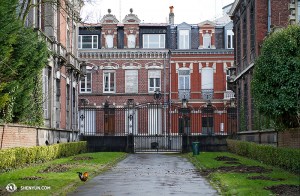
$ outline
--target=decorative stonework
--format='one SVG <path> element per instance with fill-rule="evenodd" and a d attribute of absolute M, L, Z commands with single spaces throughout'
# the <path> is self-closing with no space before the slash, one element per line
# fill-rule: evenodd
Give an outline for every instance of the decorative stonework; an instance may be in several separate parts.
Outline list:
<path fill-rule="evenodd" d="M 118 69 L 119 67 L 119 65 L 117 63 L 111 62 L 111 59 L 108 59 L 107 62 L 101 63 L 100 65 L 100 69 Z"/>
<path fill-rule="evenodd" d="M 215 27 L 216 25 L 216 23 L 214 23 L 208 20 L 205 21 L 200 23 L 198 23 L 199 28 L 200 27 Z"/>
<path fill-rule="evenodd" d="M 288 9 L 291 10 L 291 15 L 288 16 L 288 20 L 292 23 L 290 24 L 296 24 L 296 16 L 297 18 L 296 9 L 297 5 L 295 0 L 292 0 L 290 4 L 288 5 Z"/>
<path fill-rule="evenodd" d="M 134 14 L 129 14 L 127 15 L 126 15 L 122 22 L 125 24 L 140 24 L 141 20 Z"/>
<path fill-rule="evenodd" d="M 103 24 L 118 24 L 118 22 L 119 22 L 115 16 L 111 14 L 109 14 L 105 15 L 101 20 L 100 23 Z"/>
<path fill-rule="evenodd" d="M 140 69 L 141 68 L 141 64 L 139 63 L 133 61 L 135 60 L 131 59 L 130 60 L 130 61 L 125 63 L 122 65 L 122 69 Z"/>
<path fill-rule="evenodd" d="M 151 62 L 149 62 L 145 64 L 145 69 L 163 69 L 163 64 L 156 61 L 156 59 L 155 59 Z"/>

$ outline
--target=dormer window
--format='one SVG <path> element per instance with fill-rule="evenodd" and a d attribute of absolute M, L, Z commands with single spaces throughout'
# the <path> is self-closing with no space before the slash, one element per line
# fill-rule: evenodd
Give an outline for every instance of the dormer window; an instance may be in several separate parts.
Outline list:
<path fill-rule="evenodd" d="M 128 36 L 128 48 L 135 48 L 135 35 L 132 34 Z"/>
<path fill-rule="evenodd" d="M 165 48 L 165 35 L 163 34 L 144 34 L 143 37 L 143 48 Z"/>
<path fill-rule="evenodd" d="M 98 47 L 98 36 L 96 35 L 79 35 L 78 38 L 78 49 L 97 49 Z"/>
<path fill-rule="evenodd" d="M 211 48 L 211 35 L 208 33 L 207 33 L 203 35 L 203 48 Z"/>
<path fill-rule="evenodd" d="M 232 30 L 227 30 L 227 48 L 229 49 L 233 49 L 233 44 L 234 34 Z"/>
<path fill-rule="evenodd" d="M 180 44 L 179 45 L 179 49 L 189 49 L 189 30 L 180 30 L 179 33 L 180 34 L 179 37 L 180 35 L 179 40 Z"/>
<path fill-rule="evenodd" d="M 106 48 L 113 48 L 113 36 L 111 35 L 106 35 Z"/>

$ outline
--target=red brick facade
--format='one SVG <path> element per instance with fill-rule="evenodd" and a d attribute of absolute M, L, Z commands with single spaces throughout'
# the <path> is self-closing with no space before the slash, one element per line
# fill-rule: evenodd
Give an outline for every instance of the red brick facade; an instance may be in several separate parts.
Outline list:
<path fill-rule="evenodd" d="M 236 90 L 238 110 L 238 131 L 249 131 L 253 130 L 254 122 L 254 106 L 253 99 L 250 93 L 252 76 L 254 69 L 254 60 L 259 54 L 262 43 L 266 36 L 266 33 L 270 30 L 272 26 L 276 27 L 277 26 L 284 27 L 290 24 L 289 16 L 292 12 L 289 9 L 290 0 L 277 0 L 267 1 L 251 0 L 249 1 L 235 0 L 230 11 L 232 21 L 233 19 L 235 39 L 235 50 L 234 55 L 235 59 L 236 75 L 234 79 L 236 86 Z M 241 127 L 241 119 L 245 119 L 245 127 Z"/>

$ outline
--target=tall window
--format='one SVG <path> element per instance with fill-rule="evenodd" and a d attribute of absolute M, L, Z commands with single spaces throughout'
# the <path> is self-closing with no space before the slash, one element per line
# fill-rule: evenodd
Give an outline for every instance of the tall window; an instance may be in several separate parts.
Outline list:
<path fill-rule="evenodd" d="M 234 34 L 232 30 L 227 30 L 227 47 L 228 49 L 232 49 L 233 48 L 233 44 Z"/>
<path fill-rule="evenodd" d="M 254 48 L 254 42 L 255 44 L 254 38 L 255 34 L 254 36 L 255 31 L 255 27 L 254 14 L 254 7 L 255 6 L 251 7 L 250 12 L 250 49 Z"/>
<path fill-rule="evenodd" d="M 49 80 L 50 70 L 48 68 L 44 68 L 43 71 L 43 102 L 44 114 L 44 118 L 47 119 L 48 117 L 48 92 Z"/>
<path fill-rule="evenodd" d="M 97 49 L 98 47 L 98 36 L 96 35 L 79 35 L 78 38 L 78 48 L 81 49 Z"/>
<path fill-rule="evenodd" d="M 135 35 L 132 35 L 132 34 L 128 36 L 128 48 L 135 48 Z"/>
<path fill-rule="evenodd" d="M 298 0 L 297 3 L 297 18 L 296 16 L 297 20 L 296 23 L 300 23 L 300 0 Z"/>
<path fill-rule="evenodd" d="M 79 82 L 81 83 L 80 86 L 81 86 L 80 91 L 82 93 L 90 93 L 92 92 L 91 88 L 92 82 L 92 75 L 91 73 L 87 73 L 86 77 L 82 80 Z"/>
<path fill-rule="evenodd" d="M 247 55 L 247 13 L 245 13 L 243 23 L 243 57 Z"/>
<path fill-rule="evenodd" d="M 113 48 L 113 36 L 111 35 L 107 35 L 106 38 L 106 48 Z"/>
<path fill-rule="evenodd" d="M 125 70 L 125 92 L 128 93 L 138 93 L 138 71 L 137 69 L 131 70 L 133 69 L 127 69 L 129 70 Z"/>
<path fill-rule="evenodd" d="M 180 34 L 179 37 L 180 35 L 179 40 L 180 44 L 179 45 L 179 49 L 189 49 L 189 30 L 180 30 L 179 33 Z"/>
<path fill-rule="evenodd" d="M 144 34 L 143 37 L 143 48 L 165 48 L 165 35 L 163 34 Z"/>
<path fill-rule="evenodd" d="M 149 88 L 149 92 L 160 91 L 161 91 L 161 71 L 159 70 L 149 70 L 148 72 L 149 84 L 148 82 Z"/>
<path fill-rule="evenodd" d="M 190 70 L 179 70 L 179 89 L 190 89 Z"/>
<path fill-rule="evenodd" d="M 213 82 L 214 84 L 213 75 L 213 68 L 209 67 L 204 67 L 206 68 L 202 68 L 201 75 L 201 89 L 213 89 L 214 87 Z"/>
<path fill-rule="evenodd" d="M 115 72 L 104 72 L 104 92 L 115 92 Z"/>
<path fill-rule="evenodd" d="M 203 35 L 203 48 L 211 48 L 211 35 L 208 33 L 207 33 Z"/>

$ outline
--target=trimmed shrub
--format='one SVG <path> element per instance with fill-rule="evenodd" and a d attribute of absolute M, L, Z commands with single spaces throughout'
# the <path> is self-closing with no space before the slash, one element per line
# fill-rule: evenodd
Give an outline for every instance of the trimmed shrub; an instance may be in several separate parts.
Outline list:
<path fill-rule="evenodd" d="M 289 148 L 283 148 L 265 145 L 258 144 L 253 142 L 248 142 L 240 140 L 237 140 L 227 139 L 228 148 L 230 149 L 232 153 L 237 154 L 241 156 L 247 157 L 264 163 L 265 164 L 271 165 L 290 171 L 298 173 L 300 173 L 300 150 Z"/>
<path fill-rule="evenodd" d="M 19 147 L 0 150 L 0 169 L 4 169 L 15 168 L 22 165 L 26 164 L 44 162 L 56 159 L 57 158 L 66 157 L 78 154 L 85 152 L 86 146 L 86 141 L 82 141 L 78 142 L 64 143 L 49 145 L 51 146 L 36 146 L 27 148 L 23 147 Z"/>

